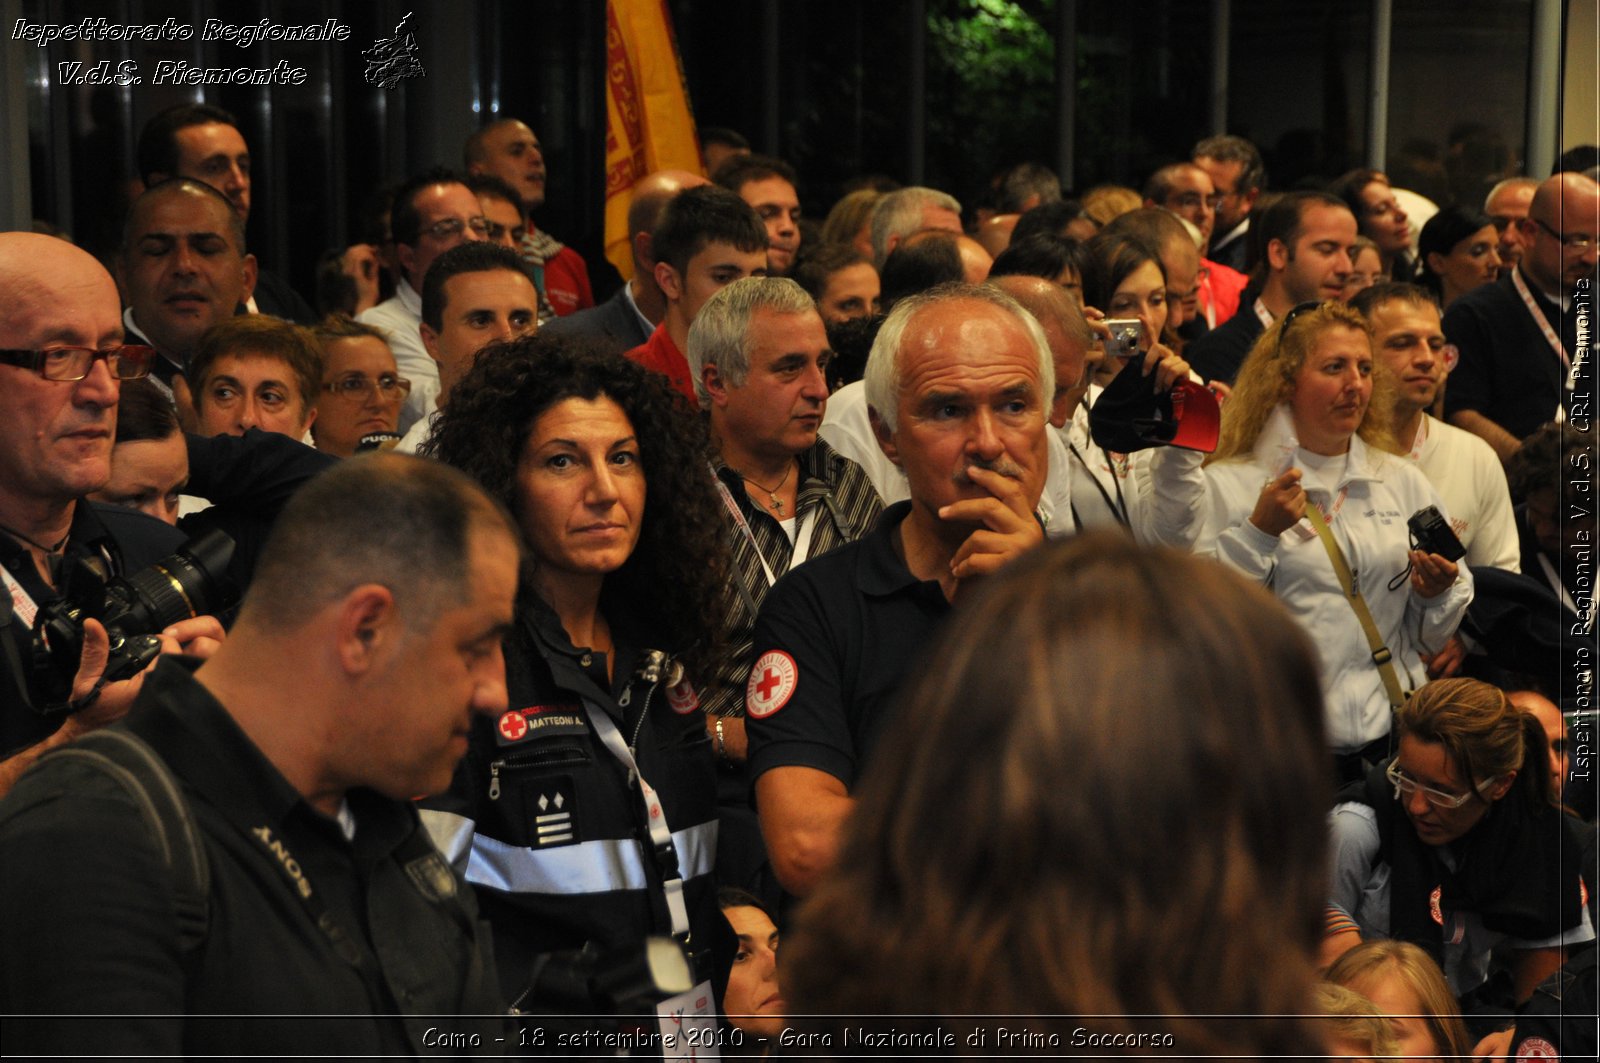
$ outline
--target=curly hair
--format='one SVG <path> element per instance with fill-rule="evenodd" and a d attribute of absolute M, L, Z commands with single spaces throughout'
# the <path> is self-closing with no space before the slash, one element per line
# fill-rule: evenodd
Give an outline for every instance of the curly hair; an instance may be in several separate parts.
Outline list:
<path fill-rule="evenodd" d="M 531 515 L 518 511 L 516 486 L 519 461 L 535 422 L 557 403 L 570 398 L 610 398 L 624 411 L 636 432 L 646 485 L 645 514 L 637 546 L 625 563 L 605 578 L 601 609 L 612 616 L 630 614 L 684 660 L 692 675 L 703 676 L 717 648 L 721 598 L 729 565 L 723 521 L 707 466 L 709 446 L 702 422 L 684 409 L 663 378 L 617 354 L 605 352 L 578 338 L 537 335 L 487 347 L 453 391 L 420 451 L 469 473 L 523 522 Z M 531 582 L 524 573 L 523 591 L 528 594 Z"/>
<path fill-rule="evenodd" d="M 1369 325 L 1359 312 L 1344 304 L 1330 301 L 1293 317 L 1293 326 L 1280 344 L 1279 340 L 1289 313 L 1260 336 L 1242 364 L 1231 396 L 1224 405 L 1219 443 L 1215 452 L 1207 458 L 1207 464 L 1235 458 L 1249 458 L 1273 410 L 1293 396 L 1301 368 L 1325 331 L 1344 327 L 1370 335 Z M 1372 391 L 1368 407 L 1356 434 L 1371 447 L 1394 453 L 1401 452 L 1393 432 L 1393 417 L 1396 389 L 1382 360 L 1374 357 Z"/>

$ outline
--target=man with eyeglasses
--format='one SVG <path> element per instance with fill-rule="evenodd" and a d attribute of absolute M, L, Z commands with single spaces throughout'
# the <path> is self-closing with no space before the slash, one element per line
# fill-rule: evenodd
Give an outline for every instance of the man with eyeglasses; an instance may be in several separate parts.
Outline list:
<path fill-rule="evenodd" d="M 1248 242 L 1251 211 L 1264 186 L 1265 173 L 1260 151 L 1249 141 L 1239 136 L 1219 135 L 1200 140 L 1193 149 L 1193 161 L 1211 177 L 1217 197 L 1216 214 L 1212 238 L 1207 254 L 1212 260 L 1239 271 L 1248 270 Z"/>
<path fill-rule="evenodd" d="M 1544 180 L 1535 191 L 1527 217 L 1515 223 L 1526 245 L 1519 265 L 1498 282 L 1475 289 L 1452 304 L 1442 319 L 1445 334 L 1460 352 L 1460 360 L 1450 379 L 1444 402 L 1448 421 L 1485 439 L 1504 460 L 1520 449 L 1523 440 L 1544 423 L 1564 418 L 1580 371 L 1592 376 L 1592 368 L 1577 361 L 1589 357 L 1589 343 L 1579 344 L 1579 319 L 1593 319 L 1597 244 L 1600 239 L 1600 184 L 1582 174 L 1563 172 Z"/>
<path fill-rule="evenodd" d="M 461 176 L 447 169 L 437 168 L 411 178 L 396 192 L 391 215 L 391 229 L 395 245 L 395 256 L 402 275 L 394 296 L 357 316 L 358 322 L 378 328 L 387 335 L 401 375 L 412 381 L 412 389 L 403 406 L 398 430 L 403 433 L 433 409 L 440 389 L 438 368 L 421 341 L 421 288 L 429 267 L 440 254 L 463 243 L 488 239 L 489 225 L 477 198 Z"/>
<path fill-rule="evenodd" d="M 1196 295 L 1193 305 L 1197 314 L 1205 319 L 1207 330 L 1225 323 L 1238 311 L 1240 294 L 1248 282 L 1245 275 L 1206 257 L 1213 231 L 1220 201 L 1208 172 L 1194 163 L 1180 162 L 1160 168 L 1149 179 L 1145 188 L 1145 207 L 1163 209 L 1190 223 L 1198 233 L 1200 260 L 1191 282 Z M 1181 321 L 1173 324 L 1175 330 Z"/>
<path fill-rule="evenodd" d="M 530 265 L 542 298 L 555 316 L 565 316 L 595 305 L 587 265 L 581 255 L 537 227 L 531 213 L 545 203 L 547 174 L 541 143 L 528 125 L 514 118 L 504 118 L 491 123 L 468 138 L 463 149 L 465 167 L 469 175 L 490 175 L 505 181 L 520 197 L 524 214 L 524 232 L 518 241 L 517 252 Z"/>
<path fill-rule="evenodd" d="M 107 636 L 97 622 L 87 622 L 81 664 L 70 684 L 51 684 L 35 670 L 32 625 L 41 608 L 56 603 L 68 568 L 88 560 L 119 574 L 134 572 L 172 553 L 184 537 L 165 523 L 130 509 L 85 502 L 83 497 L 108 483 L 120 379 L 145 377 L 156 355 L 149 347 L 125 347 L 115 283 L 96 259 L 63 240 L 31 233 L 0 233 L 0 290 L 6 294 L 6 313 L 0 316 L 0 580 L 8 591 L 0 600 L 0 794 L 6 793 L 25 769 L 44 752 L 120 717 L 130 706 L 142 678 L 99 684 L 107 653 Z M 207 654 L 223 636 L 220 626 L 210 617 L 183 622 L 163 633 L 163 647 Z"/>

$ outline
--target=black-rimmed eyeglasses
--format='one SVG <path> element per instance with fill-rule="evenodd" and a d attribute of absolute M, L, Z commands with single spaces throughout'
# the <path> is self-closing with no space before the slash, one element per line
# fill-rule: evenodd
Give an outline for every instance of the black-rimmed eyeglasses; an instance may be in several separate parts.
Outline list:
<path fill-rule="evenodd" d="M 103 357 L 112 376 L 120 380 L 140 379 L 148 375 L 157 355 L 155 348 L 141 345 L 119 345 L 103 349 L 69 346 L 40 349 L 0 349 L 0 362 L 34 371 L 47 380 L 65 382 L 81 381 L 87 377 L 95 360 Z"/>

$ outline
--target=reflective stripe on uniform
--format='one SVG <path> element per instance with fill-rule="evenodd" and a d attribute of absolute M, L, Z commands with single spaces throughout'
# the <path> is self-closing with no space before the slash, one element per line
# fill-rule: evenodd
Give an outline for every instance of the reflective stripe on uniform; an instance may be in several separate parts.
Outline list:
<path fill-rule="evenodd" d="M 468 849 L 472 843 L 475 826 L 474 820 L 453 813 L 427 809 L 419 809 L 419 817 L 435 845 L 458 872 L 464 872 L 467 863 Z"/>
<path fill-rule="evenodd" d="M 470 883 L 506 892 L 566 895 L 647 889 L 648 884 L 641 846 L 635 839 L 603 839 L 539 850 L 513 845 L 479 834 L 473 841 L 466 877 Z M 712 821 L 673 832 L 672 839 L 678 854 L 681 876 L 686 880 L 712 873 L 715 859 L 718 822 Z"/>

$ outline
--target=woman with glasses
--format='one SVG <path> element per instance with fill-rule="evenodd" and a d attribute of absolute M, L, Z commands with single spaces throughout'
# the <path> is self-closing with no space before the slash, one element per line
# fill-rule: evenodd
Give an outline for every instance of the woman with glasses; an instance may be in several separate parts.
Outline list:
<path fill-rule="evenodd" d="M 503 984 L 513 998 L 526 983 L 535 956 L 593 945 L 602 959 L 651 935 L 670 935 L 687 946 L 701 979 L 710 973 L 710 948 L 733 943 L 719 912 L 711 875 L 716 849 L 716 780 L 711 746 L 693 682 L 714 654 L 727 564 L 722 512 L 708 475 L 705 431 L 659 376 L 618 355 L 593 353 L 580 339 L 536 336 L 497 345 L 456 383 L 423 451 L 471 474 L 514 515 L 527 548 L 514 626 L 504 642 L 509 710 L 495 719 L 479 718 L 450 793 L 434 800 L 426 817 L 446 854 L 463 863 L 492 927 Z"/>
<path fill-rule="evenodd" d="M 313 330 L 323 355 L 322 380 L 315 405 L 317 414 L 311 430 L 317 449 L 344 458 L 362 449 L 374 449 L 398 440 L 397 428 L 402 406 L 412 383 L 399 375 L 395 358 L 382 331 L 342 315 L 331 315 Z"/>
<path fill-rule="evenodd" d="M 1353 917 L 1365 938 L 1393 938 L 1418 945 L 1441 964 L 1452 991 L 1464 1000 L 1469 1017 L 1477 1006 L 1505 1008 L 1527 1000 L 1536 986 L 1561 965 L 1567 948 L 1595 939 L 1584 904 L 1577 845 L 1569 835 L 1551 789 L 1541 724 L 1511 704 L 1502 691 L 1473 679 L 1451 679 L 1432 682 L 1411 696 L 1397 714 L 1397 753 L 1346 790 L 1332 817 L 1334 871 L 1332 904 Z M 1494 977 L 1501 962 L 1507 974 Z"/>
<path fill-rule="evenodd" d="M 1268 587 L 1282 600 L 1319 649 L 1330 744 L 1344 779 L 1359 777 L 1365 759 L 1387 754 L 1393 706 L 1427 679 L 1422 657 L 1441 651 L 1472 598 L 1471 573 L 1438 554 L 1415 550 L 1406 521 L 1429 505 L 1444 511 L 1438 495 L 1419 470 L 1398 455 L 1392 433 L 1393 384 L 1375 365 L 1364 318 L 1344 304 L 1332 302 L 1297 306 L 1260 337 L 1242 365 L 1231 397 L 1223 406 L 1219 445 L 1207 461 L 1205 515 L 1196 548 Z M 1385 652 L 1386 666 L 1375 664 L 1373 641 L 1345 588 L 1341 568 L 1348 573 Z"/>

